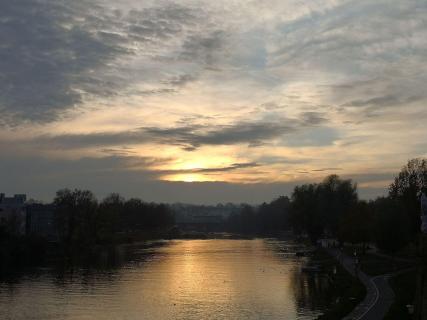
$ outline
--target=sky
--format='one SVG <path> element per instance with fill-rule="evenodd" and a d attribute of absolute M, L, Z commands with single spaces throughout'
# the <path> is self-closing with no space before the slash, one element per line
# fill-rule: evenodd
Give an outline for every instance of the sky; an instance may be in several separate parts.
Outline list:
<path fill-rule="evenodd" d="M 49 201 L 61 187 L 90 189 L 101 198 L 112 192 L 149 201 L 200 203 L 237 202 L 258 203 L 291 193 L 295 185 L 319 181 L 333 173 L 357 182 L 361 198 L 369 199 L 386 193 L 388 185 L 408 159 L 427 156 L 427 2 L 410 0 L 343 1 L 339 0 L 218 0 L 214 1 L 82 0 L 21 0 L 0 2 L 0 191 L 8 194 L 25 193 L 32 198 Z"/>

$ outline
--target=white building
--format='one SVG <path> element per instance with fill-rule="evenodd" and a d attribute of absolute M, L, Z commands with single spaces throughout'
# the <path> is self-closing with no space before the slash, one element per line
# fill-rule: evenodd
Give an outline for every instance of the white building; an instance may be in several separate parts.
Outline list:
<path fill-rule="evenodd" d="M 26 220 L 26 207 L 25 209 L 26 195 L 24 194 L 16 194 L 12 197 L 6 197 L 4 193 L 0 193 L 0 225 L 7 226 L 9 232 L 21 234 L 25 234 Z"/>

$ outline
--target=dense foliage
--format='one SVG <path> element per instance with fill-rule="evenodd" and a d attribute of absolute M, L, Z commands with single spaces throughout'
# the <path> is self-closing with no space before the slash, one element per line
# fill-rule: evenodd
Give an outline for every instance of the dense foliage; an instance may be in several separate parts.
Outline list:
<path fill-rule="evenodd" d="M 280 197 L 269 204 L 265 203 L 258 207 L 254 207 L 247 205 L 230 216 L 228 220 L 228 226 L 230 231 L 255 234 L 264 234 L 291 229 L 298 235 L 306 236 L 314 243 L 322 237 L 329 237 L 337 239 L 341 242 L 364 245 L 374 242 L 381 251 L 390 254 L 394 254 L 411 242 L 415 242 L 420 230 L 420 197 L 421 191 L 427 193 L 427 159 L 412 159 L 405 165 L 389 187 L 389 196 L 368 201 L 358 200 L 357 185 L 350 180 L 342 179 L 336 175 L 327 176 L 321 183 L 304 184 L 295 187 L 290 199 L 286 197 Z"/>
<path fill-rule="evenodd" d="M 399 174 L 395 177 L 394 181 L 389 188 L 389 197 L 395 200 L 401 204 L 401 209 L 409 219 L 410 234 L 412 238 L 420 231 L 420 204 L 419 199 L 421 191 L 427 194 L 427 159 L 421 159 L 417 158 L 409 161 L 401 170 Z"/>
<path fill-rule="evenodd" d="M 289 215 L 290 201 L 288 197 L 279 197 L 268 204 L 264 203 L 260 206 L 256 208 L 244 204 L 240 210 L 231 214 L 230 215 L 227 222 L 227 229 L 232 232 L 251 234 L 259 234 L 263 235 L 276 233 L 287 229 L 289 224 Z"/>
<path fill-rule="evenodd" d="M 331 175 L 322 182 L 318 184 L 308 184 L 295 187 L 292 197 L 291 214 L 291 219 L 294 229 L 298 233 L 306 233 L 313 242 L 325 233 L 334 237 L 338 237 L 338 233 L 343 215 L 347 215 L 358 203 L 357 188 L 355 184 L 350 180 L 343 180 L 335 175 Z"/>
<path fill-rule="evenodd" d="M 236 206 L 234 212 L 230 214 L 224 226 L 224 230 L 248 234 L 271 235 L 287 230 L 293 230 L 297 235 L 306 236 L 314 243 L 322 237 L 333 237 L 342 243 L 363 244 L 374 242 L 380 250 L 393 255 L 410 242 L 415 242 L 420 229 L 420 204 L 419 197 L 421 192 L 427 192 L 427 159 L 412 159 L 405 165 L 389 187 L 389 196 L 366 202 L 358 199 L 357 185 L 350 180 L 342 179 L 336 175 L 327 176 L 322 182 L 296 186 L 290 198 L 284 196 L 256 207 L 248 205 Z M 144 202 L 139 199 L 125 199 L 115 192 L 99 202 L 89 190 L 74 190 L 64 189 L 58 191 L 54 200 L 55 211 L 54 217 L 60 243 L 69 248 L 85 248 L 100 244 L 115 243 L 120 236 L 138 233 L 154 234 L 158 230 L 175 225 L 174 216 L 169 206 Z M 5 224 L 0 225 L 0 242 L 10 242 L 16 235 L 15 224 L 12 220 Z"/>
<path fill-rule="evenodd" d="M 138 199 L 132 199 L 126 200 L 118 194 L 112 194 L 107 197 L 99 204 L 91 191 L 83 190 L 73 190 L 65 189 L 57 192 L 54 202 L 55 206 L 55 220 L 61 243 L 69 247 L 87 247 L 95 244 L 110 243 L 114 242 L 116 234 L 122 232 L 129 232 L 153 230 L 173 225 L 174 221 L 173 215 L 165 205 L 160 204 L 146 203 Z"/>

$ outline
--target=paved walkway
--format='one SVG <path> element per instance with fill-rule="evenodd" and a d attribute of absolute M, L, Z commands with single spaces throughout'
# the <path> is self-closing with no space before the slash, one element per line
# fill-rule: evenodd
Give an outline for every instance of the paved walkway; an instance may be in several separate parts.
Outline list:
<path fill-rule="evenodd" d="M 356 272 L 354 264 L 354 259 L 336 249 L 330 248 L 326 250 L 332 255 L 336 257 L 337 259 L 349 273 L 359 278 L 366 288 L 367 293 L 363 301 L 352 310 L 343 320 L 378 320 L 383 319 L 394 299 L 394 294 L 388 283 L 389 274 L 371 277 L 359 270 Z"/>

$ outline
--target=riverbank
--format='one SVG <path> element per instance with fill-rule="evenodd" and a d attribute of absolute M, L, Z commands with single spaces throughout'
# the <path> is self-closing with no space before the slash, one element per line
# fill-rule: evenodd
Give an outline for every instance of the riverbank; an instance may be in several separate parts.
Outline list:
<path fill-rule="evenodd" d="M 110 242 L 90 243 L 76 241 L 69 244 L 57 241 L 49 241 L 44 238 L 33 236 L 16 236 L 5 238 L 0 240 L 0 277 L 6 277 L 10 274 L 37 267 L 54 265 L 61 267 L 74 266 L 93 267 L 102 267 L 116 264 L 122 260 L 127 246 L 153 246 L 154 243 L 161 243 L 161 240 L 168 239 L 168 233 L 164 230 L 154 230 L 156 231 L 133 232 L 117 234 Z"/>
<path fill-rule="evenodd" d="M 183 240 L 161 241 L 166 245 L 150 247 L 143 244 L 121 246 L 134 253 L 131 257 L 116 267 L 108 268 L 87 268 L 79 266 L 63 270 L 52 267 L 39 268 L 32 273 L 26 273 L 0 283 L 0 308 L 4 317 L 19 320 L 32 319 L 66 319 L 89 318 L 115 319 L 124 318 L 131 320 L 142 319 L 180 319 L 184 320 L 209 319 L 245 319 L 249 320 L 264 319 L 276 320 L 281 319 L 295 320 L 300 318 L 313 319 L 324 311 L 326 291 L 329 286 L 327 278 L 322 274 L 307 274 L 300 271 L 309 258 L 296 256 L 295 252 L 302 247 L 294 242 L 259 238 L 248 240 L 223 239 L 205 240 Z"/>
<path fill-rule="evenodd" d="M 317 264 L 320 266 L 322 272 L 325 273 L 329 280 L 330 284 L 330 288 L 326 294 L 329 295 L 328 300 L 332 302 L 323 315 L 319 316 L 316 320 L 337 320 L 341 319 L 349 313 L 362 301 L 366 294 L 366 290 L 360 280 L 354 277 L 331 255 L 324 248 L 317 248 L 314 252 L 310 259 L 310 263 Z"/>
<path fill-rule="evenodd" d="M 210 232 L 184 231 L 168 228 L 161 228 L 163 229 L 141 231 L 125 232 L 118 233 L 109 242 L 97 243 L 92 243 L 74 242 L 71 246 L 57 241 L 53 242 L 40 237 L 28 236 L 18 236 L 0 240 L 0 277 L 7 277 L 11 274 L 38 267 L 55 265 L 61 268 L 66 268 L 71 266 L 86 267 L 95 267 L 104 268 L 117 265 L 127 258 L 129 248 L 139 247 L 141 250 L 156 246 L 160 246 L 169 240 L 191 240 L 226 239 L 232 240 L 247 239 L 254 239 L 260 235 L 239 234 L 224 232 Z"/>
<path fill-rule="evenodd" d="M 397 275 L 389 279 L 390 286 L 394 292 L 395 297 L 394 301 L 384 319 L 385 320 L 411 320 L 412 318 L 408 311 L 407 305 L 413 305 L 415 298 L 415 293 L 417 273 L 412 270 Z"/>
<path fill-rule="evenodd" d="M 159 233 L 154 240 L 154 234 L 135 234 L 124 243 L 108 245 L 97 245 L 83 251 L 75 251 L 72 256 L 64 256 L 59 248 L 51 248 L 47 256 L 48 263 L 55 264 L 62 268 L 73 267 L 87 267 L 105 269 L 117 266 L 127 260 L 132 260 L 129 254 L 138 248 L 138 254 L 151 251 L 149 249 L 161 246 L 170 240 L 181 239 L 198 239 L 202 240 L 213 239 L 251 239 L 257 236 L 226 233 L 210 233 L 192 232 L 183 234 L 178 238 L 170 238 L 166 240 Z M 354 277 L 332 256 L 325 249 L 317 248 L 309 258 L 310 264 L 320 266 L 321 271 L 328 279 L 330 286 L 325 294 L 330 303 L 323 315 L 319 316 L 317 320 L 330 320 L 341 319 L 353 310 L 365 298 L 366 290 L 360 280 Z M 393 266 L 390 267 L 390 261 L 384 257 L 368 254 L 361 258 L 362 271 L 375 275 L 386 270 L 395 270 Z M 393 315 L 392 310 L 398 310 L 400 315 L 406 315 L 405 305 L 411 298 L 405 297 L 405 292 L 401 291 L 402 299 L 396 299 L 396 306 L 390 309 L 389 314 Z M 405 288 L 406 280 L 405 276 L 397 281 L 393 289 Z M 411 319 L 407 318 L 394 316 L 386 319 Z M 14 272 L 18 270 L 12 266 L 6 272 Z M 400 261 L 399 268 L 408 264 Z M 24 269 L 35 265 L 23 265 Z M 405 290 L 410 291 L 410 287 L 406 286 Z M 144 240 L 135 241 L 139 238 Z M 29 252 L 27 247 L 26 252 Z"/>
<path fill-rule="evenodd" d="M 361 270 L 371 276 L 381 277 L 388 283 L 384 284 L 389 287 L 393 293 L 391 305 L 385 315 L 384 319 L 391 320 L 409 320 L 413 318 L 408 311 L 407 305 L 413 305 L 414 301 L 416 286 L 415 260 L 407 257 L 392 257 L 381 254 L 367 253 L 365 254 L 360 254 L 360 266 Z"/>
<path fill-rule="evenodd" d="M 351 319 L 355 318 L 365 320 L 389 319 L 388 320 L 412 319 L 408 311 L 407 305 L 413 305 L 415 292 L 416 283 L 414 269 L 414 260 L 407 257 L 393 257 L 374 252 L 366 252 L 355 247 L 347 246 L 343 251 L 331 248 L 327 249 L 333 256 L 337 257 L 350 273 L 361 280 L 367 289 L 367 294 L 363 301 L 344 319 Z M 359 263 L 357 267 L 355 266 L 356 256 Z"/>

